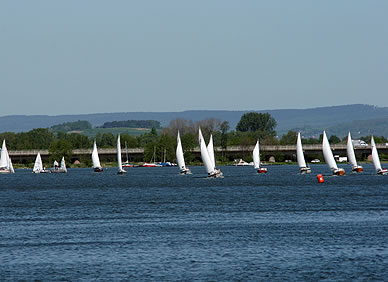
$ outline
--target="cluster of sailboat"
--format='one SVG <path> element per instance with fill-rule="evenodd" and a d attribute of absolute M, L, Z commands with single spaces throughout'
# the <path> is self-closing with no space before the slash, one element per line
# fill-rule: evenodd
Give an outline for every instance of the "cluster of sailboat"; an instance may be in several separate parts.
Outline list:
<path fill-rule="evenodd" d="M 345 170 L 342 168 L 338 168 L 335 159 L 331 150 L 329 142 L 326 134 L 323 130 L 323 137 L 322 146 L 323 154 L 325 161 L 334 175 L 338 175 L 340 176 L 345 174 Z M 352 172 L 358 173 L 363 171 L 363 167 L 358 164 L 356 159 L 353 145 L 350 132 L 349 131 L 347 142 L 347 154 L 348 160 L 352 167 Z M 300 169 L 300 173 L 310 173 L 311 170 L 306 164 L 304 157 L 300 133 L 298 133 L 297 140 L 297 161 Z M 382 175 L 387 175 L 388 171 L 386 168 L 382 168 L 376 146 L 373 136 L 371 138 L 371 142 L 372 160 L 377 174 Z"/>
<path fill-rule="evenodd" d="M 213 137 L 210 135 L 209 143 L 206 145 L 201 129 L 199 129 L 199 143 L 202 161 L 206 170 L 208 177 L 213 178 L 223 177 L 222 171 L 216 167 L 216 161 L 214 152 Z M 344 175 L 346 170 L 338 167 L 330 147 L 325 130 L 323 133 L 322 150 L 325 161 L 334 175 Z M 43 166 L 42 157 L 38 152 L 33 169 L 33 173 L 67 173 L 67 167 L 63 156 L 60 165 L 55 161 L 51 169 L 47 169 Z M 296 155 L 300 173 L 303 174 L 310 173 L 311 169 L 306 163 L 304 156 L 300 131 L 297 136 L 297 142 Z M 2 146 L 0 157 L 0 173 L 14 173 L 14 169 L 4 140 Z M 191 170 L 187 167 L 185 163 L 183 150 L 179 132 L 178 131 L 177 138 L 176 158 L 178 165 L 180 174 L 184 175 L 191 174 Z M 352 167 L 352 172 L 358 173 L 363 171 L 362 166 L 358 165 L 356 158 L 350 133 L 349 131 L 347 143 L 347 154 L 348 160 Z M 371 140 L 372 160 L 377 174 L 382 175 L 388 174 L 388 169 L 382 168 L 374 139 L 372 135 Z M 257 141 L 252 154 L 254 167 L 258 173 L 267 173 L 267 168 L 261 165 L 260 156 L 260 150 L 259 141 Z M 93 171 L 102 173 L 103 169 L 100 162 L 96 143 L 94 140 L 92 155 Z M 120 135 L 118 135 L 117 142 L 117 150 L 118 174 L 124 174 L 127 172 L 123 167 L 121 150 Z"/>
<path fill-rule="evenodd" d="M 32 173 L 66 173 L 67 171 L 66 165 L 64 157 L 62 157 L 60 165 L 59 165 L 57 161 L 54 161 L 53 166 L 52 168 L 48 169 L 46 169 L 43 165 L 42 159 L 40 154 L 39 151 L 36 157 Z M 15 173 L 12 163 L 12 162 L 7 149 L 5 140 L 3 140 L 0 156 L 0 173 Z"/>
<path fill-rule="evenodd" d="M 33 173 L 66 173 L 67 171 L 66 165 L 64 157 L 62 157 L 60 165 L 59 165 L 57 161 L 55 160 L 53 164 L 53 167 L 49 169 L 46 169 L 43 165 L 43 164 L 40 153 L 38 153 L 35 161 L 33 169 Z"/>
<path fill-rule="evenodd" d="M 199 129 L 199 142 L 202 161 L 209 177 L 214 178 L 223 177 L 223 174 L 220 169 L 217 169 L 214 151 L 213 138 L 211 134 L 210 136 L 208 145 L 206 145 L 201 129 Z M 345 174 L 345 170 L 338 167 L 334 158 L 325 130 L 323 134 L 322 148 L 325 161 L 334 175 L 338 175 L 340 176 Z M 304 156 L 300 131 L 297 136 L 297 160 L 301 174 L 311 173 L 311 168 L 306 163 Z M 190 169 L 185 165 L 183 150 L 179 132 L 178 131 L 177 138 L 176 158 L 181 175 L 191 174 Z M 363 170 L 362 166 L 358 165 L 356 158 L 350 133 L 349 131 L 347 143 L 347 152 L 349 163 L 351 164 L 353 172 L 362 172 Z M 377 174 L 384 175 L 388 174 L 387 169 L 381 167 L 381 165 L 376 146 L 372 135 L 371 140 L 372 158 Z M 260 156 L 260 148 L 259 141 L 257 141 L 252 154 L 254 167 L 258 173 L 267 173 L 269 170 L 261 165 Z M 125 172 L 122 167 L 121 156 L 120 135 L 117 142 L 117 155 L 119 167 L 118 173 L 121 174 Z M 97 155 L 97 159 L 98 157 L 96 145 L 94 145 L 93 155 Z M 99 161 L 95 163 L 99 165 Z"/>

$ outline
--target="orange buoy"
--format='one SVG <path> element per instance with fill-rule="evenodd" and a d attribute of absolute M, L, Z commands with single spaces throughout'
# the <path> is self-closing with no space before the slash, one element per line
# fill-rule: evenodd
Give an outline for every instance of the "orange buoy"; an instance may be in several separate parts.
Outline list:
<path fill-rule="evenodd" d="M 318 174 L 317 177 L 318 182 L 320 183 L 324 183 L 324 179 L 322 175 L 323 174 Z"/>

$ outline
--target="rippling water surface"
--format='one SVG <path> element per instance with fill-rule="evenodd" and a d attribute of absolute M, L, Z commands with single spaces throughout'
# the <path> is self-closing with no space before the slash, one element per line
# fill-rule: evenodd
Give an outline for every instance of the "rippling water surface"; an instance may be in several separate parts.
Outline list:
<path fill-rule="evenodd" d="M 268 174 L 259 176 L 252 167 L 222 167 L 225 179 L 206 179 L 203 167 L 192 167 L 193 175 L 179 176 L 176 168 L 130 168 L 125 176 L 117 176 L 114 167 L 99 174 L 87 169 L 70 169 L 68 174 L 49 174 L 35 175 L 27 170 L 18 170 L 12 175 L 0 175 L 0 280 L 141 280 L 320 280 L 359 280 L 388 279 L 388 176 L 377 176 L 369 164 L 362 175 L 351 174 L 341 177 L 330 176 L 325 165 L 313 165 L 311 175 L 298 175 L 296 166 L 270 166 Z M 325 184 L 317 184 L 317 173 L 325 173 Z"/>

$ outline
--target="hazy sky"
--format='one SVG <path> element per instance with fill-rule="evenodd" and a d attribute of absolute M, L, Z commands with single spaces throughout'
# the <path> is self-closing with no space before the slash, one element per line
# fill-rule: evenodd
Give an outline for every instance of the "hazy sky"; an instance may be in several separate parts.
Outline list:
<path fill-rule="evenodd" d="M 135 111 L 180 111 L 194 109 L 251 110 L 297 108 L 358 103 L 388 106 L 388 1 L 379 0 L 279 1 L 176 0 L 134 1 L 99 1 L 95 0 L 69 1 L 27 1 L 2 0 L 0 6 L 0 116 L 14 114 L 60 114 Z"/>

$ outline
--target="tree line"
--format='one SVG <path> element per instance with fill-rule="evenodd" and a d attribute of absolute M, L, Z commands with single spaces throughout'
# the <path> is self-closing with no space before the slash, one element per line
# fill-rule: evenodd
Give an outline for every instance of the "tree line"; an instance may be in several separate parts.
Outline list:
<path fill-rule="evenodd" d="M 76 131 L 80 131 L 93 128 L 92 127 L 92 125 L 89 121 L 85 121 L 77 120 L 79 121 L 71 122 L 66 122 L 61 124 L 55 125 L 51 127 L 51 130 L 55 132 L 63 132 Z"/>
<path fill-rule="evenodd" d="M 161 125 L 159 121 L 153 120 L 129 120 L 125 121 L 116 121 L 106 122 L 99 128 L 118 128 L 122 127 L 135 128 L 153 128 L 160 129 Z"/>

